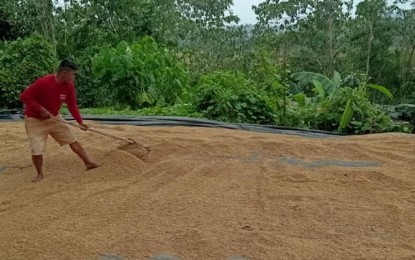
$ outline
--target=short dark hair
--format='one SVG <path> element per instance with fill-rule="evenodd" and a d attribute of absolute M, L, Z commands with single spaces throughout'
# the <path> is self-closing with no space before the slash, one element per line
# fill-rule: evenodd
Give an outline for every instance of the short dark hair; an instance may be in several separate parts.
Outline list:
<path fill-rule="evenodd" d="M 78 65 L 76 63 L 69 59 L 63 59 L 60 63 L 59 67 L 59 71 L 61 71 L 69 69 L 75 71 L 79 70 L 78 69 Z"/>

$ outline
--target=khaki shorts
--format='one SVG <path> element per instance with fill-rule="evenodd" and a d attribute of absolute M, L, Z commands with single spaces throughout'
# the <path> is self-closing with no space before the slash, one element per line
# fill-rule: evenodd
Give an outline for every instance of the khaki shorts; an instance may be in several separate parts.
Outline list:
<path fill-rule="evenodd" d="M 41 119 L 30 117 L 25 117 L 25 127 L 29 138 L 31 151 L 32 155 L 42 155 L 45 151 L 48 135 L 51 135 L 54 140 L 55 140 L 62 146 L 76 142 L 77 140 L 68 125 L 58 121 L 51 119 Z"/>

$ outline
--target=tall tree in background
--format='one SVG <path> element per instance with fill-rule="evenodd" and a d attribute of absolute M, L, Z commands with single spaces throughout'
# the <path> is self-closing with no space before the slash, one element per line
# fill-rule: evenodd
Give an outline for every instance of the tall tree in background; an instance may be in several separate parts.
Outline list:
<path fill-rule="evenodd" d="M 346 21 L 350 18 L 353 1 L 329 0 L 316 1 L 310 0 L 305 1 L 295 0 L 282 1 L 276 0 L 268 0 L 253 8 L 259 19 L 257 26 L 257 32 L 263 32 L 267 28 L 271 28 L 274 32 L 281 33 L 289 33 L 295 37 L 286 38 L 284 42 L 289 39 L 294 40 L 288 45 L 284 45 L 284 48 L 291 46 L 290 52 L 299 61 L 297 65 L 306 64 L 306 70 L 315 71 L 322 71 L 327 74 L 331 74 L 335 71 L 339 69 L 339 55 L 341 55 L 344 48 L 345 42 L 343 38 L 345 35 L 344 28 Z M 294 67 L 296 62 L 294 61 Z"/>
<path fill-rule="evenodd" d="M 364 72 L 364 80 L 370 82 L 388 86 L 396 95 L 400 100 L 414 91 L 410 89 L 411 82 L 414 78 L 413 63 L 413 55 L 411 58 L 411 50 L 413 49 L 414 29 L 414 24 L 413 9 L 406 9 L 408 5 L 408 1 L 404 0 L 390 5 L 386 0 L 374 0 L 370 1 L 366 0 L 361 2 L 357 5 L 356 18 L 353 22 L 353 34 L 351 44 L 354 48 L 354 53 L 350 56 L 355 62 L 355 69 Z"/>
<path fill-rule="evenodd" d="M 399 74 L 399 78 L 401 82 L 401 87 L 399 91 L 400 96 L 405 97 L 410 97 L 415 98 L 415 9 L 411 9 L 407 10 L 399 10 L 398 29 L 398 45 L 402 47 L 396 50 L 398 57 L 400 70 Z M 414 8 L 415 6 L 415 0 L 414 2 Z"/>
<path fill-rule="evenodd" d="M 196 62 L 203 61 L 209 63 L 206 55 L 200 59 L 200 53 L 209 53 L 211 66 L 221 59 L 212 59 L 218 54 L 223 53 L 220 48 L 212 48 L 224 42 L 225 27 L 233 21 L 237 21 L 237 17 L 233 16 L 229 9 L 233 0 L 214 0 L 206 1 L 184 0 L 173 1 L 169 0 L 121 0 L 117 1 L 103 0 L 72 0 L 57 8 L 55 17 L 56 35 L 58 43 L 58 56 L 62 57 L 71 56 L 79 61 L 84 69 L 80 74 L 79 80 L 88 90 L 92 89 L 92 83 L 88 81 L 92 72 L 90 70 L 92 57 L 103 47 L 115 46 L 121 41 L 133 42 L 146 35 L 151 36 L 164 46 L 175 49 L 183 59 L 196 68 L 201 67 L 194 62 L 196 57 Z M 85 89 L 80 89 L 81 93 Z"/>
<path fill-rule="evenodd" d="M 53 4 L 52 0 L 22 0 L 18 1 L 0 1 L 0 13 L 3 13 L 5 19 L 10 26 L 18 29 L 17 35 L 21 36 L 26 36 L 37 33 L 46 38 L 52 45 L 56 45 L 54 27 Z"/>
<path fill-rule="evenodd" d="M 160 41 L 177 43 L 180 38 L 196 27 L 209 28 L 222 26 L 228 21 L 233 19 L 233 15 L 226 15 L 233 0 L 217 0 L 205 1 L 183 0 L 176 1 L 164 0 L 121 0 L 117 1 L 103 0 L 72 0 L 63 7 L 58 9 L 58 22 L 67 29 L 72 29 L 74 33 L 96 36 L 103 37 L 110 41 L 131 40 L 139 36 L 146 35 L 150 35 L 156 38 Z"/>
<path fill-rule="evenodd" d="M 382 40 L 388 40 L 387 42 L 381 42 L 379 41 L 382 29 L 384 29 L 381 25 L 381 23 L 386 23 L 385 19 L 387 14 L 387 4 L 386 0 L 364 0 L 357 5 L 357 9 L 356 13 L 357 15 L 357 23 L 360 28 L 365 35 L 366 40 L 367 48 L 363 49 L 366 57 L 365 66 L 365 82 L 368 81 L 371 65 L 374 56 L 379 54 L 379 48 L 383 49 L 387 49 L 391 43 L 391 38 Z M 374 44 L 378 42 L 378 52 L 373 52 Z"/>
<path fill-rule="evenodd" d="M 54 28 L 54 24 L 53 5 L 52 0 L 35 0 L 33 3 L 34 6 L 36 11 L 38 20 L 37 19 L 36 30 L 42 35 L 54 46 L 56 47 L 55 33 Z"/>
<path fill-rule="evenodd" d="M 265 0 L 254 9 L 258 19 L 254 34 L 249 26 L 238 26 L 238 18 L 231 12 L 232 0 L 117 0 L 66 0 L 58 5 L 56 0 L 0 0 L 0 37 L 7 40 L 39 34 L 55 47 L 58 58 L 71 57 L 81 64 L 80 79 L 82 96 L 94 97 L 91 66 L 91 59 L 104 47 L 113 47 L 122 41 L 132 43 L 147 35 L 152 37 L 165 48 L 169 48 L 178 57 L 187 64 L 196 80 L 201 73 L 222 69 L 242 71 L 250 75 L 255 75 L 256 59 L 260 56 L 266 56 L 272 65 L 277 65 L 279 71 L 285 75 L 289 75 L 291 71 L 307 71 L 321 73 L 330 77 L 337 71 L 344 77 L 352 73 L 362 76 L 362 80 L 387 86 L 400 98 L 412 95 L 415 78 L 415 17 L 414 8 L 405 10 L 387 0 L 363 0 L 356 6 L 353 0 Z M 409 0 L 396 0 L 400 4 L 407 4 Z M 355 5 L 356 13 L 351 12 Z"/>

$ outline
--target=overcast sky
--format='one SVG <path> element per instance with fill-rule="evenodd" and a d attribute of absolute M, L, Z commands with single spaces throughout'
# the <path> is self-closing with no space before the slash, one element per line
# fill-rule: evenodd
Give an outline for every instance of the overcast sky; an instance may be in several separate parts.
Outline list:
<path fill-rule="evenodd" d="M 256 16 L 252 8 L 253 5 L 257 5 L 265 0 L 234 0 L 234 5 L 232 9 L 233 9 L 234 14 L 238 16 L 241 20 L 240 23 L 246 23 L 255 24 L 256 22 Z"/>

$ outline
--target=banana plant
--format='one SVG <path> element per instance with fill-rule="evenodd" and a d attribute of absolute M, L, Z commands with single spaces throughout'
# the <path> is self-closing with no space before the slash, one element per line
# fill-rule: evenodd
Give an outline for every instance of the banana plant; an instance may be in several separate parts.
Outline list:
<path fill-rule="evenodd" d="M 324 106 L 324 104 L 328 104 L 329 110 L 338 110 L 339 98 L 343 101 L 339 104 L 346 104 L 344 108 L 340 118 L 338 128 L 339 133 L 345 130 L 345 129 L 353 119 L 353 115 L 357 112 L 364 114 L 366 113 L 361 109 L 364 103 L 370 103 L 367 97 L 367 88 L 375 89 L 389 98 L 393 98 L 392 94 L 386 87 L 374 84 L 369 84 L 359 83 L 358 87 L 343 86 L 348 82 L 343 80 L 338 72 L 335 72 L 332 78 L 330 78 L 322 74 L 310 72 L 301 72 L 292 74 L 293 79 L 299 82 L 313 85 L 313 91 L 315 94 L 314 102 L 317 102 L 317 106 Z M 298 101 L 302 101 L 303 98 L 298 98 Z M 333 111 L 325 111 L 328 113 Z"/>
<path fill-rule="evenodd" d="M 336 71 L 331 79 L 324 75 L 319 73 L 309 72 L 302 72 L 294 73 L 293 72 L 292 77 L 295 81 L 305 83 L 313 83 L 316 88 L 316 82 L 317 82 L 319 90 L 321 93 L 323 87 L 324 92 L 328 94 L 330 94 L 334 92 L 341 87 L 342 83 L 341 75 Z"/>
<path fill-rule="evenodd" d="M 361 84 L 358 89 L 353 89 L 352 95 L 351 95 L 347 101 L 346 106 L 342 115 L 338 129 L 339 132 L 341 132 L 345 129 L 352 119 L 354 113 L 355 113 L 359 106 L 360 101 L 363 100 L 367 100 L 367 87 L 377 90 L 389 98 L 393 98 L 393 95 L 386 87 L 374 84 Z"/>

